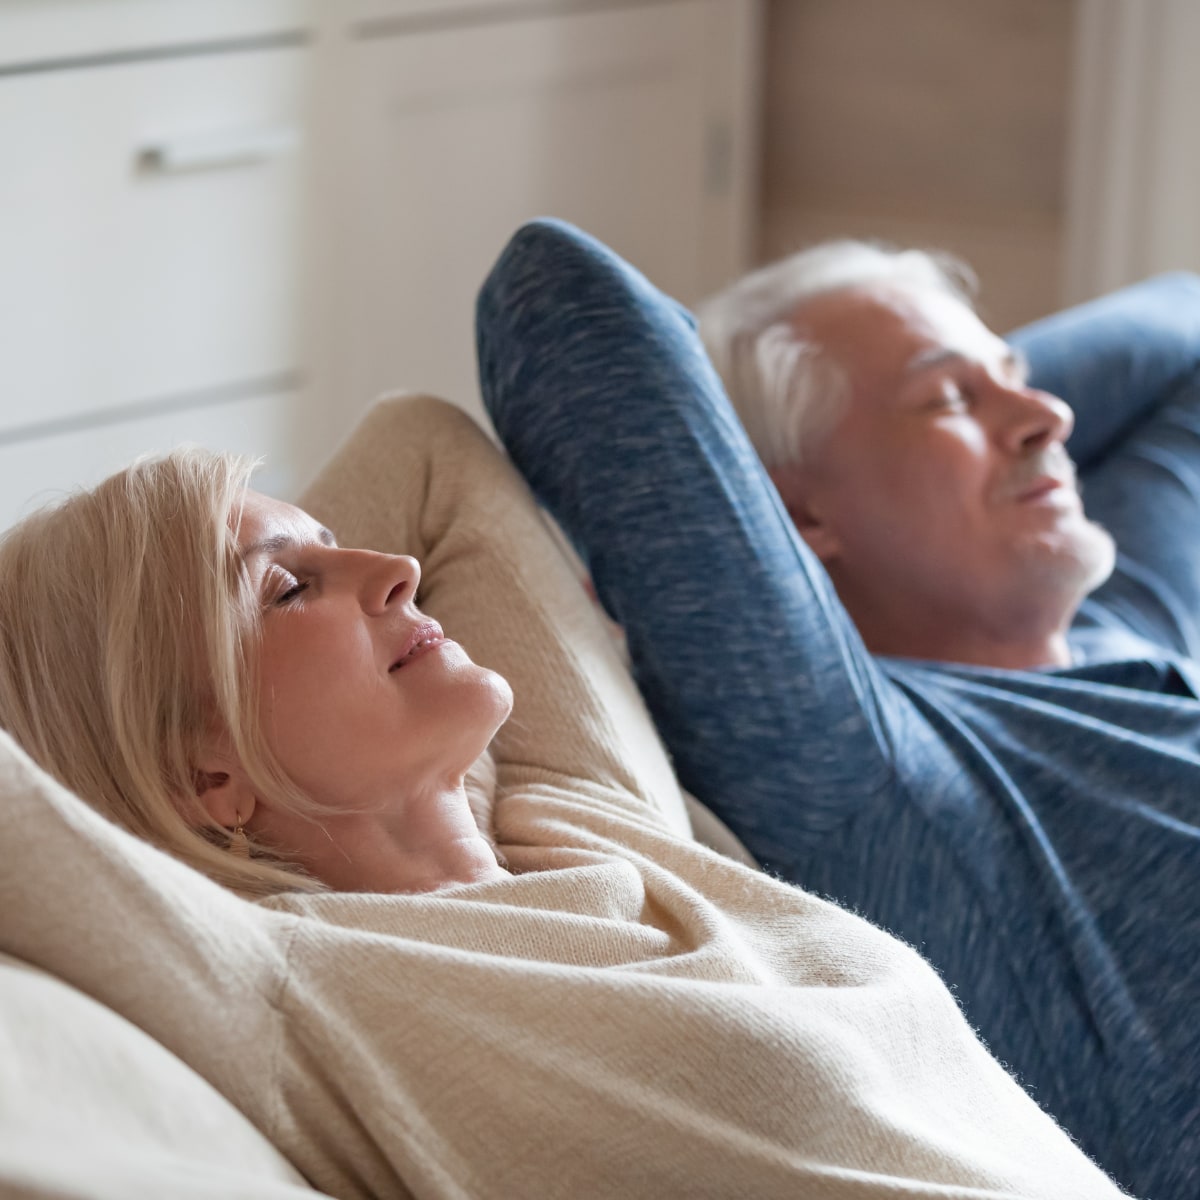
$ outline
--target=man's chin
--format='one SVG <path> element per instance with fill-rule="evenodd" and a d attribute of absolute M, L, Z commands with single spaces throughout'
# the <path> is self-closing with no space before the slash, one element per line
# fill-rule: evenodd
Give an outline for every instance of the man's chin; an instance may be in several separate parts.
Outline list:
<path fill-rule="evenodd" d="M 1047 585 L 1053 583 L 1058 592 L 1071 592 L 1077 595 L 1077 603 L 1107 580 L 1115 567 L 1116 547 L 1112 536 L 1101 526 L 1082 517 L 1069 528 L 1037 537 L 1033 552 L 1036 557 L 1039 572 Z"/>
<path fill-rule="evenodd" d="M 1095 543 L 1092 562 L 1093 570 L 1087 581 L 1084 594 L 1088 594 L 1103 584 L 1113 573 L 1116 561 L 1116 545 L 1112 536 L 1101 525 L 1087 521 L 1088 529 Z"/>

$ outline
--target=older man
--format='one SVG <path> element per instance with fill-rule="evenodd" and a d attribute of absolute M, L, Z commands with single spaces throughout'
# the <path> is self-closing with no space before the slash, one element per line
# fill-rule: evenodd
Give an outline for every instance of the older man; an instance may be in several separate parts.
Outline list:
<path fill-rule="evenodd" d="M 845 272 L 776 310 L 763 303 L 748 362 L 776 388 L 784 451 L 769 462 L 780 493 L 771 487 L 709 364 L 690 317 L 604 248 L 565 225 L 537 223 L 516 236 L 480 294 L 479 327 L 483 396 L 510 454 L 586 556 L 605 607 L 625 626 L 637 678 L 685 784 L 722 816 L 768 869 L 848 904 L 919 947 L 944 974 L 991 1049 L 1104 1167 L 1134 1192 L 1167 1200 L 1200 1194 L 1200 782 L 1200 573 L 1193 532 L 1200 527 L 1200 284 L 1175 276 L 1046 321 L 1004 344 L 979 323 L 947 277 Z M 1051 392 L 1071 399 L 1080 423 L 1072 444 L 1106 533 L 1083 516 L 1064 449 L 1071 413 Z M 798 364 L 812 368 L 816 404 L 798 424 L 789 406 Z"/>
<path fill-rule="evenodd" d="M 1066 666 L 1074 659 L 1067 635 L 1081 600 L 1113 571 L 1112 538 L 1084 516 L 1065 444 L 1073 426 L 1073 412 L 1060 398 L 1031 385 L 1026 355 L 988 330 L 965 301 L 963 267 L 916 251 L 892 252 L 859 242 L 826 244 L 756 272 L 702 308 L 700 331 L 747 430 L 799 531 L 824 565 L 868 648 L 876 654 L 1010 668 Z"/>

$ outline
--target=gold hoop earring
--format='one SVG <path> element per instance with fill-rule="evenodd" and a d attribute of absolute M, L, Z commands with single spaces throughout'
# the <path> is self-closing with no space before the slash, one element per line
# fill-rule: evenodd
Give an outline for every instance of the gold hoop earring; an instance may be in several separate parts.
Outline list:
<path fill-rule="evenodd" d="M 239 813 L 235 820 L 235 827 L 230 837 L 228 849 L 235 856 L 248 859 L 250 855 L 250 848 L 248 839 L 241 821 Z"/>

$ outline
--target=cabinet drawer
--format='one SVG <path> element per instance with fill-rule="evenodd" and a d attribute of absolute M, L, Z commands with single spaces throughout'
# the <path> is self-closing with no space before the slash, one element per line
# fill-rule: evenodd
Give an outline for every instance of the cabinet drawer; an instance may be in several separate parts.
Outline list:
<path fill-rule="evenodd" d="M 171 51 L 185 46 L 250 38 L 301 36 L 311 22 L 316 0 L 162 0 L 4 0 L 0 7 L 0 71 L 76 58 Z"/>
<path fill-rule="evenodd" d="M 76 488 L 90 486 L 147 452 L 162 452 L 185 442 L 265 458 L 264 466 L 255 474 L 255 486 L 265 492 L 286 497 L 294 494 L 297 486 L 288 467 L 290 457 L 287 437 L 300 401 L 295 393 L 281 392 L 204 407 L 178 411 L 39 438 L 0 442 L 0 530 L 42 505 L 59 499 Z"/>
<path fill-rule="evenodd" d="M 297 338 L 304 157 L 298 138 L 303 119 L 309 58 L 305 49 L 284 49 L 0 78 L 0 213 L 0 321 L 6 349 L 0 360 L 0 431 L 276 373 L 299 366 Z"/>

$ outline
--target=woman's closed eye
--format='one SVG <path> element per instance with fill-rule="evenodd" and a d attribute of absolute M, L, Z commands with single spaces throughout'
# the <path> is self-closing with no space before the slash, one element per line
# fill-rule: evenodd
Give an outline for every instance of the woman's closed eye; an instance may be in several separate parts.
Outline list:
<path fill-rule="evenodd" d="M 283 605 L 296 598 L 307 589 L 308 585 L 307 581 L 297 581 L 294 585 L 290 587 L 277 598 L 275 603 L 279 605 Z"/>
<path fill-rule="evenodd" d="M 278 607 L 286 606 L 300 596 L 309 587 L 309 581 L 279 569 L 274 569 L 270 574 L 270 580 L 267 591 L 268 601 L 269 606 Z"/>

